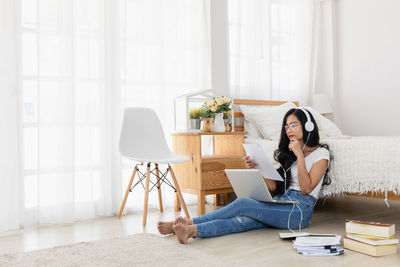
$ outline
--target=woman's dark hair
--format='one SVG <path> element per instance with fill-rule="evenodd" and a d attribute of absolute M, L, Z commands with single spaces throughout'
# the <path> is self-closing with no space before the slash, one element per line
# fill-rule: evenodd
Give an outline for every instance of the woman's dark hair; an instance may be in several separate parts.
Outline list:
<path fill-rule="evenodd" d="M 285 115 L 283 119 L 281 131 L 281 135 L 279 144 L 278 149 L 274 151 L 274 159 L 279 162 L 281 166 L 278 171 L 283 178 L 286 179 L 286 189 L 285 186 L 285 182 L 277 182 L 276 194 L 282 194 L 289 188 L 291 179 L 291 171 L 287 171 L 285 178 L 283 169 L 288 170 L 297 159 L 294 153 L 288 149 L 290 141 L 286 133 L 285 127 L 286 123 L 288 117 L 293 114 L 301 122 L 303 133 L 303 141 L 307 146 L 312 147 L 318 146 L 323 147 L 329 150 L 329 146 L 326 144 L 321 144 L 319 137 L 318 127 L 314 118 L 312 114 L 307 110 L 303 109 L 293 108 L 288 111 Z M 310 133 L 305 130 L 305 123 L 307 122 L 307 118 L 304 111 L 309 113 L 310 118 L 314 125 L 314 129 Z M 327 174 L 329 170 L 329 166 L 328 165 L 323 181 L 323 185 L 329 185 L 331 181 Z"/>

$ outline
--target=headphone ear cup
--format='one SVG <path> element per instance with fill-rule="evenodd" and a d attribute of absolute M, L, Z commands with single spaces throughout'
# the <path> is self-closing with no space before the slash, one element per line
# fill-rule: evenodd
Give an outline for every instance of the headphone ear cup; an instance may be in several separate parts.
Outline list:
<path fill-rule="evenodd" d="M 305 130 L 308 132 L 312 132 L 314 129 L 314 123 L 310 121 L 307 121 L 305 124 Z"/>
<path fill-rule="evenodd" d="M 300 108 L 305 115 L 306 116 L 306 120 L 307 120 L 304 126 L 305 130 L 310 133 L 311 132 L 314 130 L 314 124 L 311 120 L 310 116 L 306 110 L 304 108 Z"/>

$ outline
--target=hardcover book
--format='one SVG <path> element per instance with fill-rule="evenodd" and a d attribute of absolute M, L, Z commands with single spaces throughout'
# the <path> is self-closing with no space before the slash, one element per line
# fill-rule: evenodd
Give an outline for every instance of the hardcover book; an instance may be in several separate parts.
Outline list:
<path fill-rule="evenodd" d="M 375 222 L 369 222 L 363 221 L 351 220 L 346 222 L 345 229 L 346 227 L 346 232 L 356 234 L 367 235 L 381 237 L 390 237 L 394 235 L 395 233 L 395 226 L 394 224 L 390 224 Z"/>
<path fill-rule="evenodd" d="M 376 246 L 380 245 L 397 244 L 399 243 L 399 239 L 395 237 L 391 237 L 385 238 L 373 236 L 366 235 L 354 234 L 349 233 L 345 236 L 348 238 L 361 242 Z"/>
<path fill-rule="evenodd" d="M 397 253 L 397 244 L 375 246 L 357 241 L 346 237 L 343 240 L 344 244 L 344 248 L 362 253 L 373 256 L 381 256 L 395 254 Z"/>

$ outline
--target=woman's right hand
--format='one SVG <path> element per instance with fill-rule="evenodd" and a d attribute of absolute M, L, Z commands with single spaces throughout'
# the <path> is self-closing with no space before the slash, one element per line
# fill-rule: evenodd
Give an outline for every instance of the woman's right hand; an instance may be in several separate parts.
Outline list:
<path fill-rule="evenodd" d="M 250 156 L 245 156 L 244 159 L 246 166 L 246 168 L 250 169 L 255 168 L 256 165 L 257 167 L 257 163 L 255 163 L 251 158 L 250 160 Z"/>

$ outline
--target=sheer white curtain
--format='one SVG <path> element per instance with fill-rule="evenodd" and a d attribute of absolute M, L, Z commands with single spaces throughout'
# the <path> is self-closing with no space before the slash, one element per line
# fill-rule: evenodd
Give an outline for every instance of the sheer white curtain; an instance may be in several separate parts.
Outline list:
<path fill-rule="evenodd" d="M 174 131 L 174 109 L 173 104 L 174 98 L 188 92 L 211 88 L 210 51 L 208 22 L 209 6 L 209 1 L 199 0 L 145 0 L 143 1 L 124 1 L 120 7 L 123 21 L 121 37 L 122 48 L 121 53 L 122 78 L 121 82 L 122 106 L 146 106 L 154 109 L 163 123 L 164 130 L 167 135 L 167 141 L 172 142 L 170 133 Z M 144 190 L 139 185 L 129 197 L 127 203 L 127 209 L 142 210 Z M 133 163 L 123 160 L 123 185 L 127 184 L 133 168 Z M 163 186 L 163 200 L 165 206 L 172 206 L 174 194 L 169 187 Z M 149 196 L 149 208 L 158 208 L 158 195 L 153 191 Z M 197 200 L 191 195 L 184 195 L 187 204 Z M 166 166 L 160 166 L 164 171 Z"/>
<path fill-rule="evenodd" d="M 36 1 L 22 0 L 20 6 L 21 74 L 21 103 L 23 111 L 22 143 L 23 147 L 23 166 L 22 170 L 24 190 L 22 198 L 24 202 L 22 213 L 24 218 L 22 224 L 26 226 L 70 222 L 78 219 L 89 218 L 99 215 L 110 215 L 112 211 L 111 207 L 112 199 L 118 197 L 110 192 L 112 181 L 109 171 L 109 141 L 112 136 L 107 130 L 110 125 L 107 114 L 109 109 L 106 65 L 107 61 L 106 53 L 105 8 L 103 1 L 76 1 L 62 0 L 58 1 L 44 0 Z"/>
<path fill-rule="evenodd" d="M 19 174 L 19 148 L 18 139 L 19 135 L 18 126 L 18 90 L 16 57 L 15 4 L 14 0 L 1 0 L 0 3 L 0 171 L 0 231 L 4 231 L 18 227 L 20 222 L 21 188 L 21 182 Z"/>
<path fill-rule="evenodd" d="M 208 1 L 204 0 L 101 0 L 22 0 L 18 1 L 2 0 L 8 3 L 6 12 L 11 11 L 12 17 L 2 15 L 0 19 L 13 22 L 8 35 L 16 44 L 19 71 L 15 71 L 15 86 L 19 85 L 18 95 L 15 87 L 1 88 L 2 103 L 4 94 L 15 101 L 1 106 L 8 129 L 1 132 L 1 140 L 10 151 L 0 151 L 1 164 L 5 164 L 7 187 L 1 189 L 9 193 L 2 195 L 1 218 L 9 216 L 10 207 L 16 206 L 14 220 L 10 223 L 0 225 L 0 231 L 25 226 L 64 223 L 86 218 L 111 215 L 117 211 L 133 164 L 121 160 L 117 148 L 122 113 L 125 106 L 147 106 L 155 109 L 163 124 L 166 134 L 173 130 L 173 98 L 181 94 L 210 87 L 210 56 L 207 23 Z M 132 194 L 126 206 L 142 208 L 143 199 L 140 194 Z M 19 117 L 20 127 L 16 123 L 20 109 Z M 10 198 L 4 199 L 9 195 L 14 195 L 15 199 Z M 1 74 L 5 73 L 1 62 Z M 21 137 L 18 143 L 18 128 Z M 9 205 L 9 199 L 16 200 Z"/>
<path fill-rule="evenodd" d="M 296 100 L 304 104 L 308 102 L 311 75 L 314 75 L 312 70 L 314 61 L 313 46 L 313 38 L 315 10 L 315 5 L 319 5 L 319 1 L 311 0 L 229 0 L 230 66 L 230 94 L 235 97 L 248 98 L 257 98 L 277 100 Z"/>

